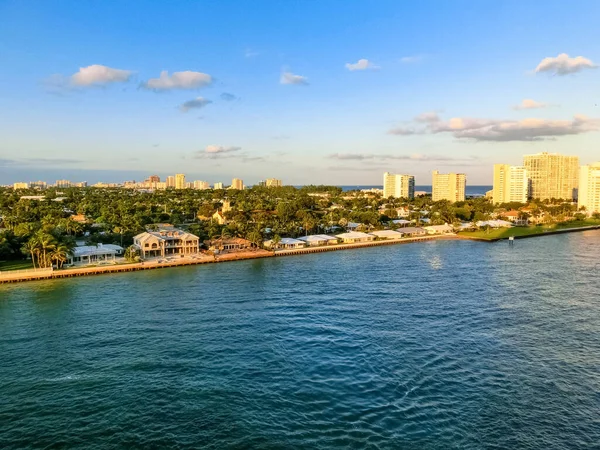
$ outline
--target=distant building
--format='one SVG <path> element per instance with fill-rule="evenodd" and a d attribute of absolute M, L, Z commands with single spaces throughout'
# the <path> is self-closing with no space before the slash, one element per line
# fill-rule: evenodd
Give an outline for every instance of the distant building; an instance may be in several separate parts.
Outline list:
<path fill-rule="evenodd" d="M 200 181 L 198 180 L 193 182 L 193 188 L 199 190 L 205 190 L 210 189 L 210 187 L 209 183 L 205 181 Z"/>
<path fill-rule="evenodd" d="M 282 238 L 277 244 L 272 240 L 268 240 L 264 242 L 264 247 L 272 249 L 296 249 L 305 247 L 306 243 L 300 240 L 291 238 Z"/>
<path fill-rule="evenodd" d="M 232 179 L 231 189 L 239 190 L 243 190 L 244 188 L 243 180 L 235 178 Z"/>
<path fill-rule="evenodd" d="M 380 239 L 399 239 L 403 237 L 402 232 L 398 231 L 390 230 L 377 230 L 379 231 L 375 231 L 368 233 L 375 236 Z"/>
<path fill-rule="evenodd" d="M 216 211 L 212 216 L 212 220 L 216 222 L 220 225 L 226 225 L 227 223 L 227 221 L 224 216 L 222 211 L 218 210 L 220 211 Z"/>
<path fill-rule="evenodd" d="M 577 191 L 579 179 L 579 157 L 562 155 L 557 153 L 550 153 L 544 152 L 541 153 L 524 156 L 524 165 L 531 180 L 531 197 L 543 200 L 555 198 L 571 200 L 577 198 Z"/>
<path fill-rule="evenodd" d="M 337 238 L 341 239 L 343 243 L 355 243 L 372 241 L 376 238 L 373 235 L 361 232 L 356 231 L 352 231 L 337 235 Z"/>
<path fill-rule="evenodd" d="M 447 200 L 451 202 L 459 202 L 465 200 L 466 180 L 466 175 L 464 174 L 451 173 L 445 174 L 441 174 L 437 171 L 433 171 L 432 184 L 432 200 L 434 201 Z"/>
<path fill-rule="evenodd" d="M 74 187 L 83 188 L 87 187 L 88 185 L 87 181 L 83 181 L 81 182 L 77 182 L 73 184 Z"/>
<path fill-rule="evenodd" d="M 161 181 L 159 176 L 157 175 L 150 175 L 146 180 L 147 183 L 158 183 Z"/>
<path fill-rule="evenodd" d="M 43 181 L 38 181 L 34 182 L 30 182 L 29 184 L 31 189 L 46 189 L 47 187 L 47 183 Z"/>
<path fill-rule="evenodd" d="M 268 187 L 281 187 L 282 185 L 282 180 L 273 178 L 267 178 L 265 181 L 265 186 Z"/>
<path fill-rule="evenodd" d="M 175 176 L 167 176 L 166 181 L 166 187 L 169 188 L 175 188 L 176 183 L 175 180 Z"/>
<path fill-rule="evenodd" d="M 156 182 L 155 185 L 155 189 L 161 190 L 165 190 L 167 187 L 167 183 L 165 182 Z"/>
<path fill-rule="evenodd" d="M 334 245 L 338 243 L 337 237 L 326 235 L 310 235 L 308 236 L 299 237 L 298 240 L 305 242 L 309 246 L 317 246 L 330 245 Z"/>
<path fill-rule="evenodd" d="M 585 207 L 587 214 L 600 213 L 600 161 L 592 164 L 582 166 L 580 170 L 578 200 L 578 208 Z"/>
<path fill-rule="evenodd" d="M 224 199 L 222 202 L 222 212 L 224 213 L 232 210 L 231 203 L 231 201 L 227 199 Z"/>
<path fill-rule="evenodd" d="M 398 175 L 385 172 L 383 176 L 383 197 L 386 198 L 392 197 L 399 198 L 406 198 L 413 199 L 415 194 L 415 181 L 414 176 L 408 175 Z"/>
<path fill-rule="evenodd" d="M 133 238 L 135 248 L 139 251 L 142 258 L 153 257 L 162 257 L 174 255 L 185 255 L 197 253 L 199 250 L 199 238 L 192 234 L 168 225 L 161 225 L 157 231 L 148 231 L 137 235 Z"/>
<path fill-rule="evenodd" d="M 71 187 L 71 182 L 68 180 L 57 180 L 55 184 L 56 187 L 59 188 L 67 188 Z"/>
<path fill-rule="evenodd" d="M 175 177 L 175 189 L 185 189 L 186 187 L 185 175 L 183 174 L 176 174 Z"/>
<path fill-rule="evenodd" d="M 514 202 L 526 203 L 528 199 L 530 187 L 530 183 L 526 168 L 523 166 L 513 166 L 505 164 L 494 164 L 493 189 L 492 199 L 495 204 Z"/>
<path fill-rule="evenodd" d="M 213 186 L 213 189 L 216 190 L 222 190 L 224 187 L 222 182 L 215 182 Z"/>
<path fill-rule="evenodd" d="M 28 189 L 29 187 L 29 183 L 23 182 L 18 182 L 13 184 L 13 188 L 14 190 L 21 189 Z"/>

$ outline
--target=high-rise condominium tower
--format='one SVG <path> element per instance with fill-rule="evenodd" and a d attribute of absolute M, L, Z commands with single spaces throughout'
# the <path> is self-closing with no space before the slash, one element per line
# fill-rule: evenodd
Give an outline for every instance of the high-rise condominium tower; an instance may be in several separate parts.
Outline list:
<path fill-rule="evenodd" d="M 243 184 L 243 180 L 235 178 L 232 179 L 231 189 L 243 190 L 244 186 Z"/>
<path fill-rule="evenodd" d="M 590 215 L 594 213 L 600 213 L 600 161 L 589 165 L 582 166 L 580 170 L 578 198 L 578 208 L 585 207 L 587 213 Z"/>
<path fill-rule="evenodd" d="M 175 177 L 173 176 L 167 176 L 166 181 L 166 187 L 169 188 L 175 188 Z"/>
<path fill-rule="evenodd" d="M 265 181 L 265 186 L 268 187 L 281 187 L 282 185 L 282 181 L 279 179 L 271 178 L 267 178 Z"/>
<path fill-rule="evenodd" d="M 548 199 L 572 199 L 576 198 L 578 185 L 579 173 L 579 158 L 576 156 L 568 156 L 555 153 L 551 154 L 546 152 L 524 156 L 524 165 L 531 180 L 531 197 L 543 200 Z"/>
<path fill-rule="evenodd" d="M 465 201 L 466 178 L 465 174 L 450 173 L 448 174 L 441 174 L 437 171 L 433 171 L 432 182 L 432 197 L 433 201 L 448 200 L 451 202 Z"/>
<path fill-rule="evenodd" d="M 526 203 L 529 195 L 529 180 L 527 172 L 524 166 L 512 166 L 505 164 L 494 164 L 493 187 L 493 202 L 498 203 L 519 202 Z"/>
<path fill-rule="evenodd" d="M 184 189 L 187 187 L 184 174 L 176 174 L 175 177 L 175 189 Z"/>
<path fill-rule="evenodd" d="M 383 194 L 384 198 L 394 197 L 397 198 L 405 198 L 414 199 L 414 193 L 415 183 L 414 176 L 408 175 L 390 174 L 392 173 L 385 172 L 383 176 Z"/>

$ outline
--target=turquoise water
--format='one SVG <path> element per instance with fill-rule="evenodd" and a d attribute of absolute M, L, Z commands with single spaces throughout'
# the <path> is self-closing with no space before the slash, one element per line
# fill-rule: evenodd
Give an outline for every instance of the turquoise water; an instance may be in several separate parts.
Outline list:
<path fill-rule="evenodd" d="M 85 278 L 0 286 L 0 448 L 228 448 L 533 449 L 598 448 L 600 437 L 600 231 L 516 241 L 515 245 L 444 241 Z"/>

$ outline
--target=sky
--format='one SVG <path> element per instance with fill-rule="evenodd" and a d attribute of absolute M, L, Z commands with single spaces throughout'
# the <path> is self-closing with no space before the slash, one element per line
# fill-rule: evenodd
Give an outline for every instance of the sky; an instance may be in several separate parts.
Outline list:
<path fill-rule="evenodd" d="M 281 178 L 285 184 L 381 185 L 383 171 L 415 175 L 417 185 L 430 185 L 432 171 L 467 173 L 468 185 L 491 184 L 493 163 L 522 164 L 522 155 L 547 151 L 580 156 L 581 165 L 600 160 L 600 42 L 599 1 L 371 1 L 135 1 L 0 0 L 0 184 L 35 180 L 120 181 L 185 172 L 187 180 L 223 181 L 227 185 L 235 176 L 250 185 L 266 178 Z"/>

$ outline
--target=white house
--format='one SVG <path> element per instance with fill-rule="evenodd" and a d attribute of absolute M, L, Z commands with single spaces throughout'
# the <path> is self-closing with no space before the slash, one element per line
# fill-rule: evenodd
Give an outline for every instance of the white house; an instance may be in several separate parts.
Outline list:
<path fill-rule="evenodd" d="M 311 235 L 307 236 L 299 237 L 298 240 L 305 242 L 309 246 L 333 245 L 338 243 L 338 239 L 335 237 L 327 235 Z"/>
<path fill-rule="evenodd" d="M 368 233 L 382 239 L 398 239 L 402 238 L 402 233 L 397 231 L 391 230 L 377 230 L 379 231 L 375 231 Z"/>
<path fill-rule="evenodd" d="M 91 264 L 103 261 L 114 261 L 117 256 L 121 256 L 123 253 L 123 248 L 117 245 L 109 244 L 99 244 L 96 246 L 79 246 L 74 248 L 71 257 L 69 255 L 68 264 Z"/>
<path fill-rule="evenodd" d="M 477 227 L 483 227 L 488 226 L 492 228 L 497 228 L 512 227 L 513 225 L 512 223 L 507 221 L 501 220 L 489 220 L 487 221 L 480 221 L 476 222 Z"/>
<path fill-rule="evenodd" d="M 451 233 L 453 232 L 453 228 L 452 226 L 448 224 L 443 224 L 445 225 L 437 225 L 425 226 L 424 228 L 427 232 L 429 234 L 446 234 Z"/>
<path fill-rule="evenodd" d="M 426 235 L 427 231 L 423 228 L 419 227 L 404 227 L 406 228 L 402 228 L 400 232 L 404 235 L 409 236 L 419 236 Z"/>
<path fill-rule="evenodd" d="M 300 240 L 291 238 L 282 238 L 276 245 L 272 239 L 264 242 L 264 246 L 267 248 L 278 249 L 296 249 L 305 247 L 306 243 Z"/>
<path fill-rule="evenodd" d="M 341 242 L 348 243 L 353 243 L 373 241 L 375 238 L 375 236 L 366 233 L 353 231 L 353 232 L 342 233 L 336 236 L 343 241 Z"/>
<path fill-rule="evenodd" d="M 405 227 L 410 225 L 412 223 L 410 220 L 400 219 L 394 219 L 396 220 L 392 220 L 392 223 L 401 227 Z"/>

